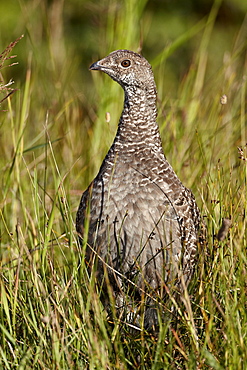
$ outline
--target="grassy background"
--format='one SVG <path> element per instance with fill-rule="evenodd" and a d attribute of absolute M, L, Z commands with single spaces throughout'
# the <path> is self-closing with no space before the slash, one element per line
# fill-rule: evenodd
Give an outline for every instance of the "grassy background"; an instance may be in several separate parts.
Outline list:
<path fill-rule="evenodd" d="M 5 84 L 12 78 L 19 90 L 1 104 L 0 119 L 0 235 L 1 249 L 0 286 L 1 290 L 0 311 L 0 366 L 4 369 L 197 369 L 244 369 L 247 363 L 246 250 L 247 139 L 246 130 L 246 62 L 247 6 L 243 0 L 174 2 L 141 0 L 65 1 L 1 1 L 1 6 L 0 51 L 22 34 L 26 35 L 15 47 L 11 54 L 17 54 L 18 65 L 0 70 Z M 158 92 L 159 123 L 165 154 L 184 184 L 193 190 L 208 230 L 207 244 L 200 254 L 200 260 L 187 299 L 181 307 L 176 321 L 163 324 L 158 338 L 143 333 L 137 337 L 120 333 L 117 321 L 110 330 L 99 300 L 87 275 L 81 253 L 76 243 L 74 221 L 81 194 L 95 175 L 113 139 L 123 102 L 123 93 L 118 85 L 102 74 L 88 72 L 88 65 L 118 48 L 127 48 L 137 51 L 141 50 L 153 66 Z M 223 218 L 231 218 L 231 227 L 224 241 L 215 239 Z M 227 94 L 227 104 L 221 105 L 220 98 L 223 94 Z M 106 122 L 106 112 L 110 113 L 110 122 Z"/>

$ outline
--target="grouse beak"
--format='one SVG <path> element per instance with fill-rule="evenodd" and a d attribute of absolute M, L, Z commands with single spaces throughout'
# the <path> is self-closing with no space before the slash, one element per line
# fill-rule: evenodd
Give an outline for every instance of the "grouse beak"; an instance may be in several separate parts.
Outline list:
<path fill-rule="evenodd" d="M 99 70 L 103 67 L 99 64 L 98 63 L 98 62 L 96 62 L 92 64 L 89 68 L 89 70 Z"/>
<path fill-rule="evenodd" d="M 99 70 L 107 73 L 107 70 L 111 69 L 104 64 L 104 59 L 102 59 L 92 64 L 89 68 L 89 70 Z M 103 64 L 99 64 L 102 62 L 103 62 Z"/>

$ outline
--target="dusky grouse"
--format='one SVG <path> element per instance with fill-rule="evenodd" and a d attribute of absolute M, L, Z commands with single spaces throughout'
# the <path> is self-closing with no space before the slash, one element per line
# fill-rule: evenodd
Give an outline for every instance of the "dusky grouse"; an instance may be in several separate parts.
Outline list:
<path fill-rule="evenodd" d="M 156 119 L 156 87 L 151 66 L 143 56 L 128 50 L 117 50 L 90 66 L 90 70 L 103 71 L 122 86 L 125 94 L 123 110 L 119 121 L 117 133 L 113 143 L 101 166 L 98 174 L 82 196 L 76 219 L 76 226 L 78 234 L 87 241 L 86 256 L 87 264 L 96 266 L 98 280 L 106 294 L 110 286 L 115 297 L 116 307 L 125 309 L 127 321 L 136 324 L 138 320 L 132 318 L 136 315 L 136 309 L 126 298 L 133 290 L 132 302 L 140 302 L 143 298 L 143 292 L 148 292 L 145 307 L 144 326 L 149 329 L 157 319 L 151 297 L 165 297 L 165 285 L 171 291 L 172 286 L 179 290 L 189 282 L 192 274 L 197 252 L 198 234 L 200 219 L 199 211 L 192 193 L 180 181 L 163 153 L 160 135 Z M 104 297 L 105 306 L 109 305 L 109 301 Z M 103 280 L 108 281 L 108 286 L 104 285 Z"/>

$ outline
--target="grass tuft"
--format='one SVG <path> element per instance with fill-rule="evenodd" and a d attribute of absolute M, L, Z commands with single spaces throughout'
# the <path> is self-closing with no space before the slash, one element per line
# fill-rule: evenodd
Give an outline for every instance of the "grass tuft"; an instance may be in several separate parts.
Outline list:
<path fill-rule="evenodd" d="M 17 56 L 9 56 L 12 50 L 15 46 L 24 36 L 25 35 L 22 35 L 13 42 L 10 43 L 4 50 L 0 55 L 0 71 L 4 68 L 4 63 L 8 60 L 15 58 Z M 17 90 L 10 87 L 14 82 L 15 81 L 11 80 L 7 83 L 5 83 L 2 81 L 2 77 L 1 72 L 0 73 L 0 93 L 6 93 L 7 91 L 7 95 L 3 98 L 0 101 L 0 105 L 5 100 L 12 94 Z M 14 65 L 18 64 L 18 62 L 14 62 L 10 64 L 9 63 L 8 67 L 14 66 Z"/>

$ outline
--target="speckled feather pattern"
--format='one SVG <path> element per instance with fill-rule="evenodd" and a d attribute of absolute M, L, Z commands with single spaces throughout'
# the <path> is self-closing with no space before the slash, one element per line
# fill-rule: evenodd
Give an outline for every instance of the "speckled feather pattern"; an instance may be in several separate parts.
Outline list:
<path fill-rule="evenodd" d="M 89 265 L 95 260 L 95 255 L 99 254 L 98 269 L 99 280 L 104 276 L 104 261 L 116 271 L 120 273 L 117 277 L 111 270 L 108 271 L 113 288 L 118 286 L 116 295 L 121 293 L 122 275 L 133 281 L 140 287 L 147 286 L 157 290 L 164 282 L 168 287 L 174 284 L 178 286 L 182 273 L 186 284 L 190 281 L 194 266 L 197 253 L 198 237 L 198 232 L 200 221 L 199 211 L 191 191 L 185 188 L 166 159 L 162 149 L 161 141 L 156 118 L 156 87 L 151 67 L 144 57 L 131 51 L 125 50 L 118 50 L 91 66 L 91 69 L 101 70 L 121 85 L 125 93 L 124 107 L 120 119 L 116 136 L 112 145 L 100 168 L 99 173 L 82 196 L 77 214 L 76 223 L 77 232 L 83 239 L 87 210 L 89 210 L 89 231 L 87 237 L 88 246 L 86 255 Z"/>

